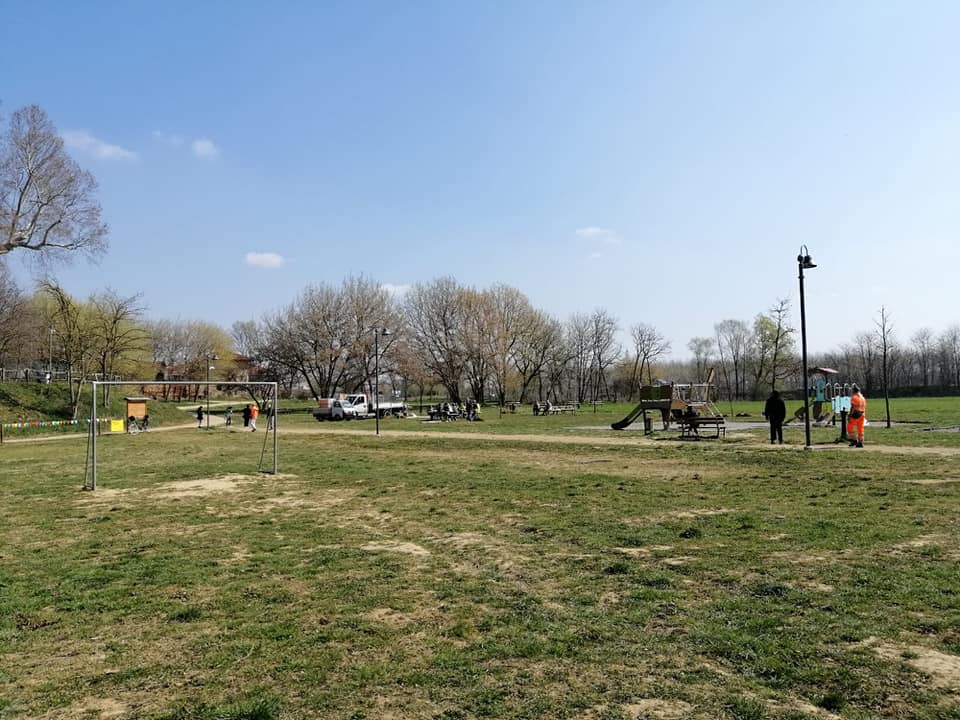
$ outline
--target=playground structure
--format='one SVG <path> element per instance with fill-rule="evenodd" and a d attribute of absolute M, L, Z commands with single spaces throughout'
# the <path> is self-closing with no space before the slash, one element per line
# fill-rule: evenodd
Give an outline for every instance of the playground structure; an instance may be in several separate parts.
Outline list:
<path fill-rule="evenodd" d="M 663 430 L 668 430 L 671 422 L 676 421 L 684 431 L 687 425 L 709 424 L 715 426 L 719 432 L 724 423 L 722 415 L 712 402 L 714 369 L 710 369 L 706 383 L 665 383 L 640 386 L 640 402 L 624 419 L 610 425 L 612 429 L 623 430 L 642 417 L 645 434 L 652 431 L 652 418 L 648 417 L 647 412 L 660 411 Z"/>
<path fill-rule="evenodd" d="M 812 381 L 809 387 L 809 394 L 808 403 L 811 407 L 811 422 L 816 426 L 820 427 L 831 424 L 835 424 L 839 416 L 841 423 L 844 427 L 846 416 L 850 409 L 850 399 L 852 383 L 831 382 L 831 379 L 839 374 L 836 369 L 824 367 L 808 368 L 808 375 Z M 793 419 L 803 419 L 806 406 L 802 406 L 785 422 L 789 423 Z"/>

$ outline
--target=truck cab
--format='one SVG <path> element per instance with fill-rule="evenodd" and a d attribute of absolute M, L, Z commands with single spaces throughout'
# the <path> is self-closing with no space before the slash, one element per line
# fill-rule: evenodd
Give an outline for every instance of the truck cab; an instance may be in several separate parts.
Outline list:
<path fill-rule="evenodd" d="M 360 410 L 356 407 L 348 400 L 342 400 L 334 398 L 323 398 L 318 400 L 318 406 L 313 411 L 313 415 L 317 421 L 333 420 L 331 421 L 352 420 L 360 416 Z"/>

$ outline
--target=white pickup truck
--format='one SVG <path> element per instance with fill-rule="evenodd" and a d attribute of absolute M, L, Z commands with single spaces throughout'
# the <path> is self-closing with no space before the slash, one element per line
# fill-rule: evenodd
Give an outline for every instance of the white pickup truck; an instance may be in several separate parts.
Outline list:
<path fill-rule="evenodd" d="M 386 401 L 381 399 L 378 405 L 373 399 L 364 394 L 355 394 L 345 397 L 358 411 L 362 415 L 375 416 L 378 410 L 381 418 L 390 415 L 397 417 L 405 417 L 407 414 L 407 407 L 405 403 L 401 401 Z"/>
<path fill-rule="evenodd" d="M 312 413 L 316 420 L 321 421 L 330 420 L 334 421 L 351 420 L 360 417 L 363 411 L 354 406 L 349 400 L 342 400 L 334 398 L 322 398 L 317 400 L 317 406 Z"/>

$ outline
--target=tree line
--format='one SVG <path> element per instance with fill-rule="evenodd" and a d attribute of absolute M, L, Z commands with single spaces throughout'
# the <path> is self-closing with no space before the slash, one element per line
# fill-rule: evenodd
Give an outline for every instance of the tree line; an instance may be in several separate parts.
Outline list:
<path fill-rule="evenodd" d="M 50 279 L 41 281 L 32 295 L 25 294 L 0 269 L 0 366 L 51 363 L 64 370 L 77 392 L 90 377 L 117 374 L 132 378 L 203 380 L 212 362 L 214 379 L 279 382 L 286 395 L 328 397 L 340 392 L 373 391 L 380 368 L 379 386 L 409 397 L 443 394 L 455 403 L 471 398 L 481 403 L 542 400 L 584 402 L 634 399 L 641 384 L 662 380 L 704 382 L 713 368 L 715 382 L 723 399 L 759 399 L 773 388 L 796 388 L 802 385 L 795 330 L 789 325 L 790 302 L 780 299 L 750 322 L 728 319 L 716 323 L 714 336 L 692 338 L 687 345 L 690 357 L 673 361 L 671 342 L 652 324 L 638 323 L 623 330 L 618 319 L 603 307 L 561 320 L 535 307 L 520 290 L 503 284 L 477 290 L 446 276 L 416 285 L 401 297 L 392 296 L 380 283 L 365 277 L 348 277 L 339 284 L 306 286 L 289 304 L 254 320 L 236 322 L 229 330 L 201 321 L 147 320 L 141 296 L 122 297 L 109 290 L 79 301 Z M 914 333 L 911 346 L 903 346 L 893 336 L 887 315 L 884 326 L 861 334 L 835 351 L 810 355 L 809 366 L 833 366 L 844 380 L 859 382 L 870 393 L 887 387 L 954 388 L 960 386 L 960 327 L 951 327 L 937 335 L 926 329 Z"/>
<path fill-rule="evenodd" d="M 319 398 L 346 391 L 373 391 L 379 367 L 381 384 L 407 396 L 442 393 L 457 403 L 471 397 L 480 402 L 533 401 L 582 402 L 633 399 L 640 385 L 660 379 L 697 382 L 713 377 L 724 399 L 758 399 L 772 388 L 796 388 L 802 384 L 795 329 L 789 324 L 790 302 L 782 298 L 750 320 L 726 319 L 715 324 L 713 336 L 695 337 L 686 344 L 690 357 L 671 361 L 671 343 L 657 326 L 642 322 L 623 329 L 618 318 L 602 307 L 561 320 L 535 307 L 520 290 L 500 283 L 483 290 L 462 285 L 449 276 L 416 285 L 402 297 L 393 297 L 378 282 L 362 277 L 304 288 L 292 302 L 257 319 L 237 322 L 228 330 L 203 321 L 148 320 L 142 296 L 122 297 L 107 289 L 84 300 L 74 298 L 49 275 L 50 268 L 76 254 L 96 257 L 108 251 L 108 230 L 95 197 L 97 181 L 67 154 L 53 124 L 39 106 L 29 106 L 14 112 L 0 144 L 0 367 L 55 365 L 65 373 L 77 404 L 84 383 L 92 377 L 114 375 L 139 378 L 203 379 L 213 366 L 213 379 L 279 382 L 287 395 L 301 393 Z M 905 345 L 897 339 L 890 313 L 884 307 L 872 327 L 835 350 L 811 355 L 809 365 L 835 367 L 843 380 L 859 382 L 868 393 L 909 388 L 919 391 L 951 392 L 960 387 L 960 324 L 941 331 L 919 329 Z M 18 287 L 1 260 L 14 251 L 32 255 L 47 273 L 30 295 Z"/>

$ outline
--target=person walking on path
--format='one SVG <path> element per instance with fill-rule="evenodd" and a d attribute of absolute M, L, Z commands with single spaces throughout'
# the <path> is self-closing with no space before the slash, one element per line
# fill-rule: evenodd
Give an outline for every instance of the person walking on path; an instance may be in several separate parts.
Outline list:
<path fill-rule="evenodd" d="M 225 409 L 224 414 L 225 426 L 229 427 L 232 426 L 232 413 L 233 411 L 232 406 L 229 406 Z"/>
<path fill-rule="evenodd" d="M 267 419 L 267 430 L 269 431 L 273 430 L 275 423 L 276 410 L 272 404 L 268 404 L 266 409 Z"/>
<path fill-rule="evenodd" d="M 252 429 L 251 431 L 256 431 L 256 424 L 259 413 L 259 408 L 257 405 L 253 405 L 250 409 L 250 425 Z"/>
<path fill-rule="evenodd" d="M 778 391 L 774 389 L 766 401 L 763 413 L 767 419 L 770 427 L 770 440 L 771 444 L 783 444 L 783 430 L 782 426 L 786 416 L 786 409 L 785 404 Z"/>
<path fill-rule="evenodd" d="M 198 429 L 201 429 L 203 424 L 204 412 L 203 405 L 197 407 L 196 415 L 198 422 Z"/>
<path fill-rule="evenodd" d="M 244 408 L 242 412 L 243 424 L 244 427 L 249 427 L 251 416 L 251 407 L 248 403 Z"/>
<path fill-rule="evenodd" d="M 866 401 L 857 384 L 852 385 L 852 394 L 850 398 L 850 411 L 847 422 L 847 434 L 851 447 L 863 448 L 866 407 Z"/>

